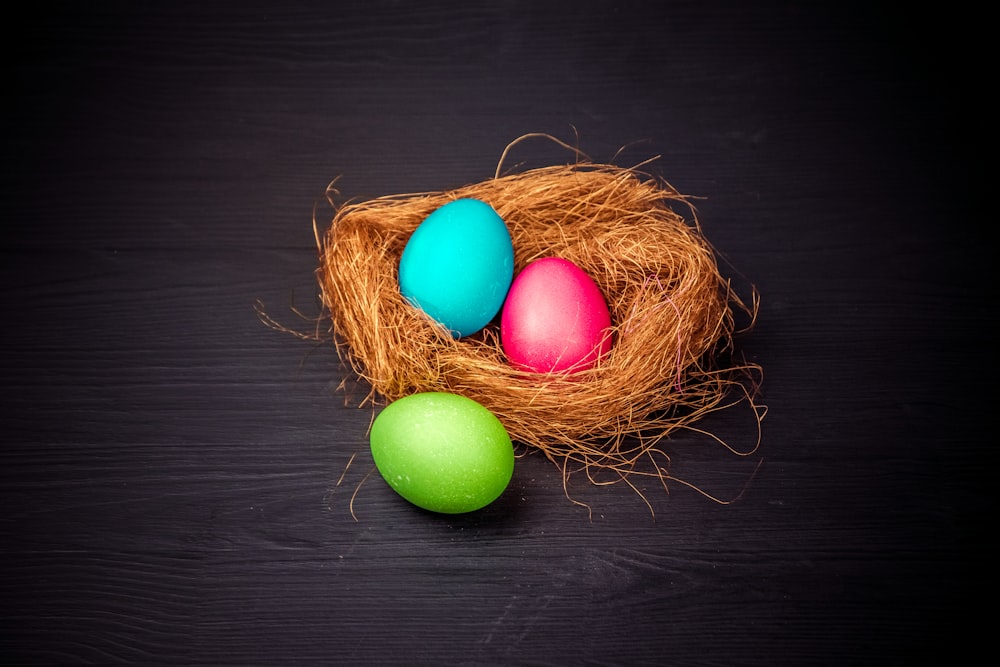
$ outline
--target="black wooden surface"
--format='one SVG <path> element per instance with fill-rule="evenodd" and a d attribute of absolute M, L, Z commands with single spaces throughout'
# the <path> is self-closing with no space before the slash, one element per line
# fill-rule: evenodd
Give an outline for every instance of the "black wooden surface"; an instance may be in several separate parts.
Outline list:
<path fill-rule="evenodd" d="M 996 319 L 977 198 L 987 158 L 968 81 L 985 45 L 974 36 L 979 19 L 954 11 L 892 13 L 839 3 L 820 9 L 797 3 L 470 3 L 285 3 L 214 6 L 210 3 L 81 3 L 79 8 L 31 6 L 10 17 L 5 71 L 2 277 L 0 511 L 0 659 L 9 663 L 710 665 L 907 664 L 938 656 L 956 665 L 981 642 L 993 591 L 984 551 L 994 512 L 986 487 Z M 506 143 L 527 132 L 550 132 L 599 159 L 631 164 L 661 154 L 652 168 L 698 201 L 704 232 L 731 263 L 734 279 L 760 288 L 760 322 L 736 345 L 765 371 L 762 400 L 769 406 L 759 456 L 741 460 L 694 433 L 670 441 L 675 473 L 722 497 L 735 496 L 761 464 L 740 502 L 723 507 L 679 485 L 648 494 L 656 518 L 629 488 L 572 486 L 594 515 L 565 499 L 558 470 L 538 455 L 521 458 L 508 493 L 482 512 L 449 518 L 416 511 L 374 476 L 365 436 L 373 412 L 348 403 L 360 397 L 329 345 L 314 345 L 262 326 L 255 303 L 287 326 L 308 329 L 317 309 L 312 209 L 331 179 L 349 199 L 455 187 L 489 178 Z M 752 416 L 738 409 L 712 416 L 701 425 L 741 445 L 754 439 Z M 551 143 L 528 142 L 511 159 L 534 167 L 571 159 Z"/>

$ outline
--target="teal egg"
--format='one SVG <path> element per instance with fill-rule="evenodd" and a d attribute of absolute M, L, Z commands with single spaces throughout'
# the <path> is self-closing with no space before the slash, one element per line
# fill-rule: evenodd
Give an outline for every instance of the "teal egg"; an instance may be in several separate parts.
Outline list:
<path fill-rule="evenodd" d="M 401 294 L 410 302 L 446 328 L 457 338 L 475 333 L 491 322 L 501 309 L 513 278 L 514 258 L 511 235 L 504 221 L 489 204 L 477 199 L 463 198 L 447 203 L 434 211 L 419 224 L 405 245 L 399 264 L 399 282 Z"/>
<path fill-rule="evenodd" d="M 504 426 L 490 410 L 470 398 L 446 392 L 424 392 L 406 396 L 391 403 L 378 414 L 370 429 L 370 447 L 376 466 L 384 480 L 401 496 L 415 505 L 434 512 L 452 514 L 471 512 L 485 507 L 501 495 L 512 478 L 515 457 L 511 440 Z"/>

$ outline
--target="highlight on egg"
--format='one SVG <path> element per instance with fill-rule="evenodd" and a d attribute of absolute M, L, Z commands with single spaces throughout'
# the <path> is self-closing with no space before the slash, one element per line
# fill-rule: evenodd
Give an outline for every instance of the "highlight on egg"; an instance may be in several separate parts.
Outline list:
<path fill-rule="evenodd" d="M 433 512 L 450 514 L 465 513 L 481 509 L 496 500 L 508 486 L 513 474 L 515 457 L 512 442 L 504 426 L 490 410 L 471 398 L 449 392 L 423 392 L 406 396 L 390 403 L 376 416 L 370 431 L 371 453 L 380 475 L 398 494 L 416 506 Z"/>
<path fill-rule="evenodd" d="M 500 311 L 513 278 L 514 258 L 512 239 L 505 222 L 489 204 L 478 199 L 462 198 L 450 202 L 436 209 L 419 224 L 406 243 L 399 264 L 400 293 L 412 304 L 449 330 L 455 338 L 474 334 L 492 321 Z"/>
<path fill-rule="evenodd" d="M 564 258 L 546 257 L 530 262 L 514 278 L 501 312 L 501 344 L 510 363 L 523 370 L 539 373 L 572 373 L 592 368 L 610 351 L 612 344 L 610 313 L 605 298 L 596 283 L 576 264 Z"/>

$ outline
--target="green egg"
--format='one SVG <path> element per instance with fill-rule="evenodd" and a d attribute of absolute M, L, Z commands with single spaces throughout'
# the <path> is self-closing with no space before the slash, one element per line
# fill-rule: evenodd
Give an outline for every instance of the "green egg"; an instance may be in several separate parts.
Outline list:
<path fill-rule="evenodd" d="M 434 512 L 453 514 L 469 512 L 485 507 L 499 497 L 508 485 L 513 473 L 514 453 L 511 439 L 499 419 L 480 403 L 461 395 L 441 392 L 425 392 L 411 395 L 392 402 L 376 418 L 369 433 L 373 458 L 382 477 L 401 496 L 415 505 Z"/>

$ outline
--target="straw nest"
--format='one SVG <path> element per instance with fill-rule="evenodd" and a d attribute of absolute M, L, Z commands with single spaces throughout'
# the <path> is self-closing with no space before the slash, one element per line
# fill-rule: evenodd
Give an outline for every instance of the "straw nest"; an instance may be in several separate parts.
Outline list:
<path fill-rule="evenodd" d="M 657 447 L 662 438 L 727 405 L 754 398 L 754 365 L 733 361 L 734 310 L 755 317 L 758 299 L 745 304 L 720 274 L 715 251 L 703 235 L 690 200 L 663 181 L 636 170 L 586 161 L 501 176 L 449 191 L 392 196 L 337 206 L 330 226 L 322 233 L 317 229 L 320 263 L 317 274 L 332 337 L 340 354 L 371 389 L 361 404 L 391 401 L 415 392 L 444 391 L 466 395 L 493 411 L 516 442 L 541 451 L 567 475 L 582 470 L 597 484 L 603 471 L 619 482 L 637 471 L 639 461 L 652 461 L 652 473 L 664 478 L 666 455 Z M 457 339 L 400 296 L 397 267 L 404 247 L 413 230 L 437 207 L 463 196 L 487 201 L 507 223 L 515 252 L 515 274 L 530 261 L 550 255 L 570 260 L 586 271 L 602 290 L 612 316 L 613 348 L 595 368 L 568 375 L 522 373 L 506 362 L 495 322 L 473 336 Z"/>

